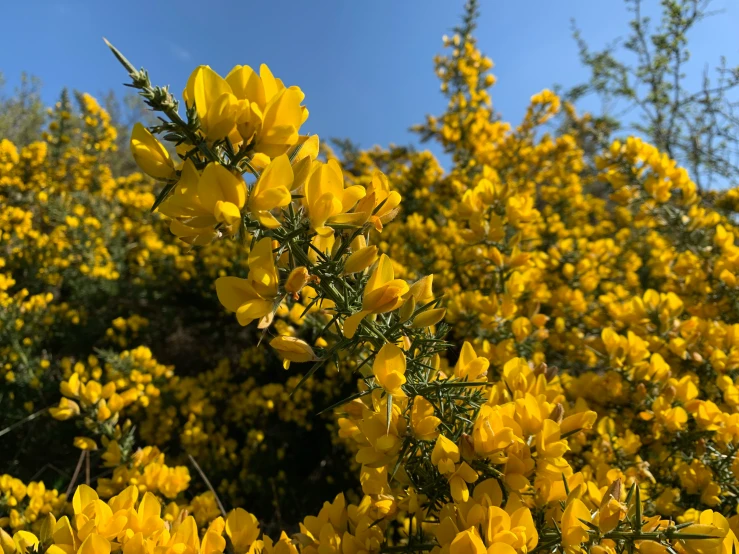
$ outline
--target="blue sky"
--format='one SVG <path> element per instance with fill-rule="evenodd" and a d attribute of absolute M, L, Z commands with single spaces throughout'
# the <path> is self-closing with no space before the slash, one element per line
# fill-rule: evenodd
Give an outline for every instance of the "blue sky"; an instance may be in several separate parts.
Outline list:
<path fill-rule="evenodd" d="M 235 64 L 257 65 L 265 63 L 288 84 L 303 88 L 311 115 L 303 129 L 323 136 L 350 137 L 364 147 L 379 144 L 416 142 L 408 127 L 422 121 L 425 113 L 442 113 L 445 103 L 434 75 L 432 57 L 441 50 L 441 36 L 457 23 L 464 0 L 339 0 L 318 2 L 227 0 L 217 2 L 130 0 L 115 2 L 103 0 L 27 0 L 9 3 L 2 8 L 6 24 L 0 37 L 0 67 L 9 88 L 17 84 L 21 70 L 38 76 L 44 81 L 44 99 L 51 104 L 63 86 L 98 94 L 111 89 L 123 94 L 125 74 L 100 40 L 104 35 L 123 51 L 135 65 L 147 67 L 155 84 L 171 84 L 178 96 L 192 68 L 205 63 L 224 74 Z M 494 106 L 506 120 L 519 121 L 532 94 L 558 83 L 571 86 L 588 78 L 578 61 L 577 48 L 570 34 L 570 19 L 575 17 L 587 41 L 595 48 L 627 32 L 628 13 L 622 0 L 483 0 L 478 35 L 481 49 L 493 58 L 498 83 L 493 90 Z M 720 53 L 739 64 L 739 1 L 715 0 L 713 7 L 724 13 L 705 22 L 691 38 L 694 55 L 691 67 L 700 71 L 706 62 L 715 63 Z M 647 13 L 654 13 L 658 0 L 644 0 Z"/>

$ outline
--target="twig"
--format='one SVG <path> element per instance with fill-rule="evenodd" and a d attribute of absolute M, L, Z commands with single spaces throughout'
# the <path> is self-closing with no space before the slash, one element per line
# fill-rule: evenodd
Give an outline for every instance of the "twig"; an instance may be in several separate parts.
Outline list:
<path fill-rule="evenodd" d="M 66 492 L 66 497 L 69 497 L 76 482 L 82 467 L 83 461 L 85 457 L 86 451 L 82 450 L 79 460 L 72 478 Z"/>
<path fill-rule="evenodd" d="M 274 501 L 275 513 L 278 522 L 281 526 L 283 523 L 279 500 L 279 497 L 274 478 L 270 478 L 270 482 L 274 497 Z"/>
<path fill-rule="evenodd" d="M 12 424 L 4 429 L 0 430 L 0 437 L 8 433 L 18 427 L 26 423 L 35 419 L 48 410 L 48 407 L 34 413 L 19 421 Z"/>
<path fill-rule="evenodd" d="M 225 520 L 227 516 L 226 511 L 219 497 L 214 488 L 205 474 L 201 468 L 192 455 L 188 453 L 189 460 L 195 468 L 209 489 L 213 494 L 215 498 L 220 511 Z"/>
<path fill-rule="evenodd" d="M 51 464 L 47 463 L 38 470 L 28 481 L 34 481 L 41 475 L 49 468 L 53 469 L 57 472 L 66 477 L 69 474 L 60 470 Z"/>

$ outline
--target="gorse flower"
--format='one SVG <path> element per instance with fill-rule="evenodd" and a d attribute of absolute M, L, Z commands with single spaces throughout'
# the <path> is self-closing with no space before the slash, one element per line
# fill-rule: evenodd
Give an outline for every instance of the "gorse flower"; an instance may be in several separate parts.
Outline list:
<path fill-rule="evenodd" d="M 395 279 L 391 260 L 384 253 L 379 259 L 367 282 L 362 300 L 362 309 L 347 319 L 344 328 L 345 337 L 352 338 L 362 320 L 369 314 L 385 313 L 397 309 L 402 303 L 402 297 L 409 289 L 408 285 L 403 279 Z"/>
<path fill-rule="evenodd" d="M 266 317 L 274 311 L 274 303 L 278 294 L 278 277 L 272 250 L 272 241 L 268 238 L 262 238 L 250 252 L 248 260 L 249 272 L 249 278 L 245 279 L 234 277 L 221 277 L 216 282 L 216 290 L 220 301 L 227 310 L 236 313 L 237 319 L 241 325 L 248 325 L 251 321 Z"/>
<path fill-rule="evenodd" d="M 156 179 L 164 180 L 168 180 L 176 178 L 176 173 L 174 163 L 164 146 L 140 123 L 136 123 L 133 128 L 131 135 L 130 145 L 132 154 L 136 162 L 145 173 Z"/>
<path fill-rule="evenodd" d="M 600 147 L 594 122 L 548 91 L 535 94 L 520 125 L 507 124 L 494 115 L 489 92 L 492 62 L 479 52 L 473 34 L 476 4 L 469 3 L 464 25 L 443 40 L 450 51 L 435 61 L 448 109 L 416 129 L 448 152 L 451 167 L 446 173 L 430 153 L 398 148 L 357 151 L 339 142 L 339 157 L 300 130 L 308 114 L 300 88 L 287 87 L 268 70 L 237 66 L 223 78 L 207 66 L 195 68 L 183 93 L 184 106 L 114 49 L 146 103 L 162 117 L 154 128 L 134 127 L 130 147 L 142 175 L 113 179 L 103 156 L 113 151 L 109 117 L 91 97 L 82 96 L 79 119 L 60 101 L 43 141 L 20 148 L 0 140 L 0 378 L 0 397 L 10 416 L 0 438 L 46 417 L 0 459 L 18 471 L 52 447 L 55 457 L 30 480 L 0 474 L 0 546 L 4 554 L 393 554 L 495 554 L 562 553 L 730 554 L 737 548 L 739 459 L 739 305 L 737 301 L 736 190 L 706 196 L 670 156 L 634 137 Z M 340 485 L 352 488 L 306 513 L 299 513 L 319 495 Z M 350 459 L 348 479 L 337 460 Z M 555 132 L 541 131 L 555 117 Z"/>
<path fill-rule="evenodd" d="M 298 130 L 308 117 L 307 109 L 300 105 L 305 96 L 298 87 L 285 87 L 282 81 L 274 77 L 267 66 L 263 64 L 258 75 L 249 66 L 235 66 L 224 79 L 207 66 L 200 66 L 190 75 L 183 96 L 187 105 L 195 108 L 204 136 L 211 142 L 229 137 L 235 145 L 241 145 L 273 158 L 285 152 L 298 141 Z"/>

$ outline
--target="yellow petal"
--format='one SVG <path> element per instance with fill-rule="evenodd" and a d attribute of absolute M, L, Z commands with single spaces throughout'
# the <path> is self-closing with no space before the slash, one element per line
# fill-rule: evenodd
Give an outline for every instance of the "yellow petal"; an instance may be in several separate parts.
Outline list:
<path fill-rule="evenodd" d="M 168 180 L 176 178 L 176 174 L 174 163 L 169 154 L 162 144 L 140 123 L 136 123 L 132 131 L 130 142 L 130 146 L 133 157 L 139 167 L 146 173 L 155 179 Z"/>
<path fill-rule="evenodd" d="M 215 209 L 217 202 L 220 201 L 229 202 L 235 205 L 240 209 L 244 206 L 246 199 L 246 187 L 245 183 L 241 177 L 236 175 L 218 163 L 212 161 L 205 169 L 198 183 L 198 194 L 201 202 L 205 209 L 212 213 Z"/>
<path fill-rule="evenodd" d="M 345 337 L 350 339 L 354 336 L 359 325 L 363 319 L 367 316 L 369 312 L 364 311 L 360 311 L 350 316 L 345 320 L 343 328 L 343 332 Z"/>

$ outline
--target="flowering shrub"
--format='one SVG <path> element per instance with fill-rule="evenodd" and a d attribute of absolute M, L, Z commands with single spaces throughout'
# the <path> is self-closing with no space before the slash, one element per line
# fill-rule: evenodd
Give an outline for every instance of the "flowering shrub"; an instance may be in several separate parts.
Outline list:
<path fill-rule="evenodd" d="M 6 554 L 40 549 L 53 554 L 221 553 L 332 554 L 423 552 L 458 554 L 550 552 L 733 554 L 739 530 L 739 318 L 734 214 L 737 192 L 700 193 L 684 168 L 636 136 L 594 153 L 587 144 L 591 121 L 548 90 L 534 95 L 522 124 L 513 126 L 497 119 L 491 106 L 492 62 L 478 51 L 468 16 L 435 63 L 449 107 L 416 128 L 424 139 L 439 141 L 453 164 L 447 172 L 430 153 L 398 148 L 357 152 L 344 143 L 339 156 L 300 131 L 308 115 L 302 91 L 277 79 L 267 67 L 236 66 L 224 77 L 204 65 L 193 70 L 180 102 L 110 46 L 144 99 L 163 118 L 154 128 L 136 124 L 130 137 L 133 156 L 143 173 L 114 180 L 104 162 L 115 140 L 104 112 L 86 95 L 76 116 L 63 104 L 54 112 L 47 136 L 19 152 L 8 140 L 0 143 L 2 368 L 6 450 L 0 460 L 11 474 L 0 476 L 0 545 Z M 570 125 L 550 134 L 543 125 L 564 115 Z M 318 469 L 297 467 L 319 457 Z"/>

